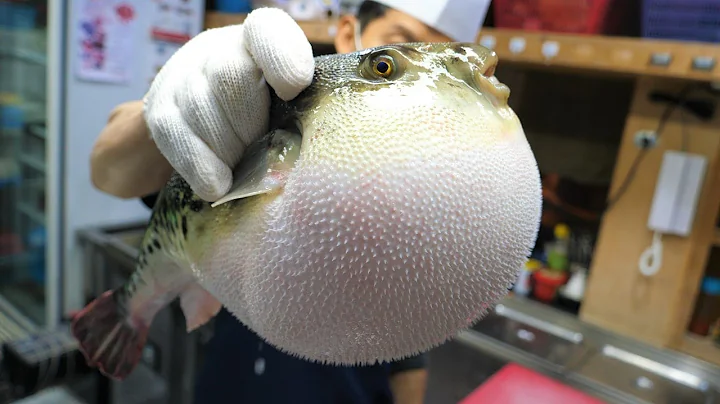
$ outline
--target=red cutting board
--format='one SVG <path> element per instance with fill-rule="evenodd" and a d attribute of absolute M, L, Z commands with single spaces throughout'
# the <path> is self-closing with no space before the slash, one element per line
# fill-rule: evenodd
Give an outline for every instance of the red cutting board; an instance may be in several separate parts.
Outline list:
<path fill-rule="evenodd" d="M 516 364 L 508 364 L 475 390 L 458 404 L 593 404 L 606 404 L 605 402 L 536 372 Z"/>

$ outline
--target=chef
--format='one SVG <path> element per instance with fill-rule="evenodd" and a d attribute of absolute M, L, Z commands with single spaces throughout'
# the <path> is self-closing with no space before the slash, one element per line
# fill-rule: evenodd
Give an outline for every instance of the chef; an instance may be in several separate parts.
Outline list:
<path fill-rule="evenodd" d="M 263 77 L 283 99 L 292 99 L 310 84 L 314 67 L 311 47 L 297 24 L 285 13 L 273 8 L 251 12 L 244 24 L 210 30 L 200 34 L 176 52 L 159 73 L 144 100 L 131 101 L 115 107 L 94 146 L 91 157 L 91 180 L 98 189 L 120 198 L 142 198 L 148 207 L 152 207 L 157 193 L 164 185 L 173 170 L 178 171 L 201 197 L 209 201 L 217 200 L 227 192 L 232 182 L 231 169 L 239 160 L 248 144 L 262 134 L 267 125 L 269 98 Z M 223 309 L 216 318 L 214 336 L 207 346 L 196 386 L 195 402 L 199 404 L 274 403 L 321 404 L 421 404 L 425 396 L 427 373 L 424 355 L 374 366 L 346 367 L 316 364 L 283 353 L 270 346 Z M 485 17 L 489 0 L 379 0 L 362 2 L 356 15 L 341 16 L 334 42 L 336 52 L 343 53 L 391 43 L 420 42 L 474 41 Z"/>

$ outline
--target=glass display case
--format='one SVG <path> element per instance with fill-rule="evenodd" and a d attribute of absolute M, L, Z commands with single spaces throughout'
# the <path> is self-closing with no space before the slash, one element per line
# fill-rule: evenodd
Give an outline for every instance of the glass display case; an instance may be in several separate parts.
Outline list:
<path fill-rule="evenodd" d="M 56 316 L 49 307 L 54 305 L 58 289 L 55 283 L 57 268 L 49 269 L 48 262 L 58 263 L 57 257 L 49 261 L 48 250 L 58 250 L 48 245 L 59 241 L 50 236 L 56 220 L 55 209 L 48 209 L 48 205 L 60 205 L 60 198 L 47 192 L 57 180 L 59 172 L 52 169 L 53 153 L 60 141 L 57 121 L 50 127 L 51 116 L 59 116 L 54 98 L 62 87 L 52 84 L 60 62 L 49 63 L 62 26 L 53 22 L 62 2 L 5 0 L 0 0 L 0 302 L 6 310 L 11 306 L 32 322 L 41 325 L 56 321 Z"/>

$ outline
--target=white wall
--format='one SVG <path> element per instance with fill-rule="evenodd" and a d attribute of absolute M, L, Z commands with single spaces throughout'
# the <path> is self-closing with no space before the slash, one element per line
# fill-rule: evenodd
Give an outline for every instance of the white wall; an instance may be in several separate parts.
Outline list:
<path fill-rule="evenodd" d="M 133 57 L 129 62 L 133 72 L 132 81 L 126 85 L 116 85 L 81 81 L 75 78 L 75 58 L 79 45 L 75 42 L 76 32 L 77 11 L 70 5 L 68 12 L 67 38 L 69 42 L 66 69 L 65 119 L 64 130 L 65 141 L 64 160 L 64 258 L 62 267 L 64 282 L 64 313 L 83 307 L 83 273 L 82 262 L 76 240 L 76 230 L 87 226 L 108 225 L 147 219 L 150 211 L 138 200 L 121 200 L 107 195 L 95 189 L 90 182 L 89 157 L 95 140 L 104 126 L 111 110 L 120 103 L 141 98 L 147 90 L 147 76 L 146 59 L 150 53 L 150 30 L 152 2 L 145 0 L 133 0 L 137 10 L 137 28 L 133 33 L 136 45 Z"/>
<path fill-rule="evenodd" d="M 76 240 L 76 230 L 89 226 L 100 226 L 147 220 L 151 213 L 140 200 L 123 200 L 104 194 L 93 187 L 90 180 L 89 158 L 94 142 L 105 124 L 112 109 L 122 102 L 141 99 L 147 90 L 151 65 L 152 43 L 150 34 L 153 21 L 157 18 L 155 2 L 144 0 L 128 0 L 135 6 L 136 26 L 132 32 L 134 46 L 132 56 L 128 61 L 132 73 L 130 82 L 126 84 L 108 84 L 78 80 L 75 76 L 75 56 L 78 52 L 79 45 L 76 40 L 78 14 L 73 2 L 68 2 L 68 20 L 66 37 L 68 41 L 66 65 L 65 120 L 63 130 L 65 139 L 64 162 L 64 230 L 64 256 L 61 269 L 64 283 L 63 304 L 64 313 L 81 308 L 83 304 L 83 273 L 81 252 Z M 205 4 L 203 0 L 194 0 L 197 13 L 195 25 L 199 29 L 202 25 Z"/>

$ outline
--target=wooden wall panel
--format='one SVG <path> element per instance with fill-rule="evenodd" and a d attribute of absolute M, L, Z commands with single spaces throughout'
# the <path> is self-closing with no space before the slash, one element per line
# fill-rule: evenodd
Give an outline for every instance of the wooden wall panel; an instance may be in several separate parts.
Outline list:
<path fill-rule="evenodd" d="M 716 113 L 712 122 L 702 122 L 686 113 L 682 116 L 677 108 L 666 125 L 657 147 L 649 151 L 640 165 L 634 180 L 620 200 L 605 214 L 599 235 L 585 297 L 580 316 L 584 320 L 610 330 L 642 340 L 658 346 L 677 346 L 677 338 L 681 339 L 696 297 L 715 230 L 715 220 L 720 202 L 720 170 L 718 156 L 720 149 L 720 113 Z M 688 151 L 707 156 L 709 165 L 692 231 L 690 237 L 663 236 L 663 266 L 654 277 L 647 278 L 640 273 L 638 267 L 639 256 L 651 243 L 652 234 L 646 224 L 664 151 L 681 149 L 683 127 L 689 138 Z M 634 134 L 640 130 L 655 130 L 665 105 L 651 102 L 648 98 L 649 91 L 660 89 L 678 93 L 684 82 L 639 78 L 637 83 L 632 105 L 628 116 L 613 178 L 610 194 L 614 195 L 625 178 L 639 150 L 634 144 Z"/>

